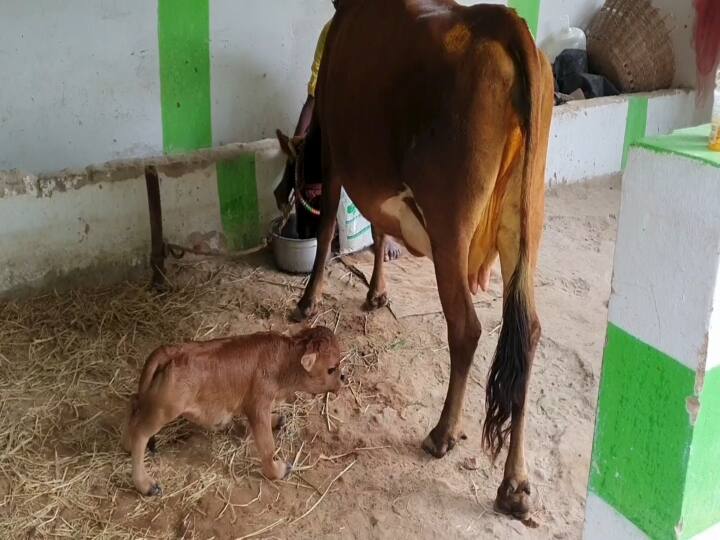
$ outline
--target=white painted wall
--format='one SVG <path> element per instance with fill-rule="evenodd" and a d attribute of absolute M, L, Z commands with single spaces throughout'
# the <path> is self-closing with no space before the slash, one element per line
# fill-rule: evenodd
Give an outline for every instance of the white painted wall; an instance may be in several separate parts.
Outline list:
<path fill-rule="evenodd" d="M 584 102 L 572 102 L 555 108 L 550 138 L 547 166 L 547 177 L 551 185 L 579 181 L 583 179 L 613 174 L 620 171 L 621 166 L 628 108 L 628 100 L 621 98 L 603 98 Z"/>
<path fill-rule="evenodd" d="M 0 171 L 15 168 L 33 173 L 52 172 L 68 167 L 76 168 L 113 159 L 161 154 L 162 137 L 157 36 L 157 2 L 153 0 L 75 0 L 63 3 L 52 0 L 3 0 L 0 10 L 0 73 L 4 74 L 0 102 Z M 305 92 L 317 36 L 333 11 L 330 0 L 211 0 L 211 29 L 213 134 L 214 144 L 257 140 L 273 135 L 275 128 L 293 129 Z M 678 52 L 678 83 L 690 85 L 694 79 L 694 65 L 690 42 L 693 13 L 690 1 L 652 0 L 675 17 L 674 43 Z M 563 14 L 569 14 L 572 24 L 585 27 L 604 0 L 542 0 L 538 35 L 541 44 L 554 29 Z M 459 0 L 465 6 L 474 0 Z M 507 0 L 489 0 L 503 5 Z"/>
<path fill-rule="evenodd" d="M 211 4 L 213 136 L 215 144 L 243 141 L 251 141 L 273 136 L 277 127 L 289 132 L 294 129 L 302 106 L 307 96 L 307 84 L 310 78 L 311 66 L 318 37 L 324 24 L 332 17 L 334 10 L 329 0 L 213 0 Z"/>
<path fill-rule="evenodd" d="M 75 0 L 66 3 L 53 0 L 2 0 L 0 7 L 0 170 L 19 169 L 35 174 L 80 167 L 126 157 L 142 157 L 162 154 L 162 136 L 156 0 Z M 213 132 L 214 144 L 259 140 L 274 133 L 275 128 L 293 129 L 305 96 L 314 50 L 321 27 L 334 12 L 330 0 L 211 0 L 211 31 Z"/>
<path fill-rule="evenodd" d="M 66 167 L 80 167 L 114 158 L 156 154 L 162 151 L 157 42 L 157 3 L 145 0 L 74 0 L 67 2 L 52 0 L 3 0 L 0 7 L 0 169 L 20 169 L 36 172 L 57 170 Z"/>

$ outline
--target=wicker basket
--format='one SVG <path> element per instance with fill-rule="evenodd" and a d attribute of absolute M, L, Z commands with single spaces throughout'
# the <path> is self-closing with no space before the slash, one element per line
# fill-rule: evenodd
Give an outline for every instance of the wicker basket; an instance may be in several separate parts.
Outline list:
<path fill-rule="evenodd" d="M 668 24 L 668 19 L 652 6 L 650 0 L 607 0 L 605 4 L 594 18 L 587 31 L 587 48 L 590 65 L 593 72 L 605 76 L 622 92 L 629 93 L 651 91 L 670 88 L 673 83 L 675 71 L 675 62 Z"/>

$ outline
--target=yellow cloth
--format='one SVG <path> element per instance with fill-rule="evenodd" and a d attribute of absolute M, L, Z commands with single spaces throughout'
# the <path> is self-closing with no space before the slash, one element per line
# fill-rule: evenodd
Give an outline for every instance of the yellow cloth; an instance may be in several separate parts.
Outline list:
<path fill-rule="evenodd" d="M 311 77 L 308 86 L 308 94 L 313 97 L 315 96 L 315 92 L 318 76 L 320 66 L 328 31 L 330 27 L 332 20 L 329 20 L 325 25 L 321 32 L 317 45 L 311 70 Z"/>

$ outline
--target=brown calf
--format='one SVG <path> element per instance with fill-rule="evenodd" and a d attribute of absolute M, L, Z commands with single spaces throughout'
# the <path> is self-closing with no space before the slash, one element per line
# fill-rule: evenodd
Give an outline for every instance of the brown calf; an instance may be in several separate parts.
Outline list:
<path fill-rule="evenodd" d="M 525 402 L 532 360 L 541 332 L 535 306 L 533 281 L 544 215 L 544 174 L 553 102 L 553 81 L 549 63 L 536 47 L 526 24 L 513 10 L 493 5 L 460 6 L 451 0 L 344 0 L 339 7 L 328 35 L 319 77 L 313 123 L 303 144 L 280 137 L 284 149 L 299 148 L 297 165 L 321 162 L 324 185 L 322 213 L 314 271 L 296 314 L 303 319 L 316 312 L 342 185 L 374 227 L 375 265 L 367 303 L 375 308 L 386 302 L 382 252 L 385 234 L 402 239 L 411 253 L 433 259 L 439 293 L 447 323 L 451 366 L 449 388 L 440 419 L 422 445 L 431 454 L 440 458 L 462 438 L 461 415 L 468 375 L 481 331 L 471 296 L 487 286 L 491 269 L 499 255 L 504 286 L 503 323 L 487 386 L 483 440 L 493 457 L 498 456 L 509 434 L 510 442 L 503 482 L 497 491 L 497 509 L 523 519 L 529 513 L 529 486 L 524 454 Z"/>
<path fill-rule="evenodd" d="M 290 473 L 291 465 L 273 460 L 274 444 L 272 432 L 283 420 L 272 413 L 273 403 L 290 398 L 298 391 L 316 394 L 338 391 L 346 378 L 339 366 L 341 354 L 337 340 L 330 329 L 319 327 L 307 329 L 292 337 L 271 333 L 260 333 L 244 336 L 160 347 L 150 355 L 145 364 L 139 383 L 139 392 L 132 397 L 130 417 L 122 440 L 124 448 L 132 454 L 132 478 L 137 490 L 146 495 L 161 495 L 161 487 L 144 470 L 144 452 L 151 439 L 164 425 L 181 416 L 192 422 L 208 428 L 220 428 L 228 425 L 234 417 L 242 414 L 247 417 L 261 458 L 263 474 L 270 479 L 280 479 Z"/>

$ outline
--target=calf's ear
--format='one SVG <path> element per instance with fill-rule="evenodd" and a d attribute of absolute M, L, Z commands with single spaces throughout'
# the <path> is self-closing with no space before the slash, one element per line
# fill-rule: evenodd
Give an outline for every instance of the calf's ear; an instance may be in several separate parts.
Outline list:
<path fill-rule="evenodd" d="M 304 355 L 301 359 L 301 363 L 305 370 L 309 372 L 311 371 L 317 358 L 317 353 L 309 353 Z"/>

